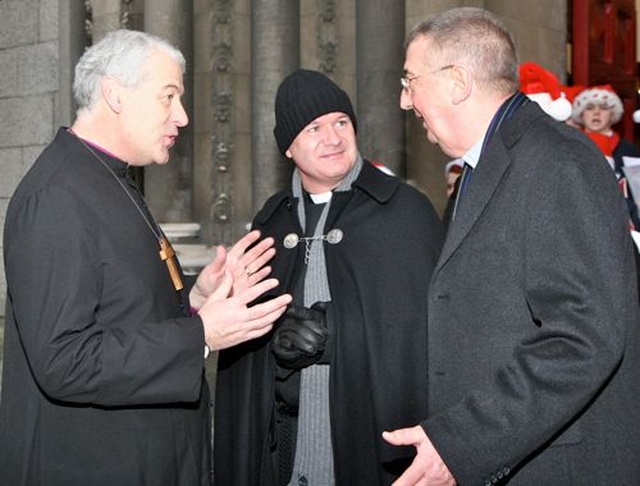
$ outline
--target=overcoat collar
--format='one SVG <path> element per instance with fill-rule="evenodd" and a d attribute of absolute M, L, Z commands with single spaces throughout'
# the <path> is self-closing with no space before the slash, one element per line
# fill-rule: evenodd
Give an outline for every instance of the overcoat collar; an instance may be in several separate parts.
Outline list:
<path fill-rule="evenodd" d="M 434 272 L 434 277 L 439 272 L 467 236 L 489 203 L 499 186 L 511 162 L 510 151 L 514 144 L 521 138 L 528 126 L 540 118 L 546 116 L 535 102 L 527 102 L 518 111 L 495 132 L 483 151 L 477 167 L 473 172 L 473 179 L 460 202 L 456 217 L 450 224 L 443 248 L 438 263 Z"/>
<path fill-rule="evenodd" d="M 366 193 L 380 204 L 389 201 L 399 186 L 400 182 L 398 178 L 384 174 L 378 169 L 372 165 L 369 161 L 365 160 L 360 174 L 352 186 L 356 187 Z M 263 224 L 268 221 L 281 204 L 287 204 L 295 208 L 295 198 L 290 189 L 288 189 L 277 194 L 270 198 L 255 219 L 256 224 Z"/>

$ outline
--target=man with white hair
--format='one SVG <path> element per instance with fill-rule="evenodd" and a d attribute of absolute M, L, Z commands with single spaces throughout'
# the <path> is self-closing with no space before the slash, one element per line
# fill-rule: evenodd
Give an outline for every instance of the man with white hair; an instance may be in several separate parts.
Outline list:
<path fill-rule="evenodd" d="M 61 129 L 18 186 L 8 207 L 4 236 L 4 253 L 8 293 L 7 302 L 2 399 L 0 406 L 0 479 L 5 485 L 173 485 L 190 486 L 211 484 L 209 393 L 202 366 L 209 350 L 226 348 L 268 332 L 292 298 L 285 294 L 251 307 L 247 305 L 278 284 L 265 265 L 273 255 L 273 240 L 258 241 L 259 232 L 249 233 L 230 250 L 218 246 L 216 259 L 203 270 L 188 294 L 174 252 L 130 178 L 128 167 L 168 163 L 170 149 L 188 118 L 181 103 L 185 60 L 179 51 L 161 39 L 139 32 L 122 30 L 111 33 L 84 53 L 76 67 L 74 89 L 78 110 L 73 127 Z"/>

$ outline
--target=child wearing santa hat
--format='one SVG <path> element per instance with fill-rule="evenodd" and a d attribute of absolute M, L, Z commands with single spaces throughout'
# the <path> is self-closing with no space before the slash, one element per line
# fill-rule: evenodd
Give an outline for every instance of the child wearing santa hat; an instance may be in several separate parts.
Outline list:
<path fill-rule="evenodd" d="M 640 222 L 638 218 L 638 210 L 627 184 L 623 171 L 624 157 L 640 158 L 640 150 L 632 143 L 624 139 L 613 130 L 613 126 L 621 119 L 624 111 L 621 100 L 610 85 L 600 85 L 587 88 L 578 94 L 573 102 L 571 119 L 600 149 L 608 160 L 618 179 L 629 206 L 632 224 L 636 229 L 640 229 Z"/>

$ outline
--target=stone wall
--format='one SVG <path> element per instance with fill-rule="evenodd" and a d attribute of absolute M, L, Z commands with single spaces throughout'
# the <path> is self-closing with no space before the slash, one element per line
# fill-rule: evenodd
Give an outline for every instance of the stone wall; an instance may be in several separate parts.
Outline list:
<path fill-rule="evenodd" d="M 9 199 L 22 175 L 27 171 L 36 156 L 52 138 L 57 124 L 58 58 L 58 0 L 0 0 L 0 88 L 0 112 L 2 116 L 0 127 L 0 227 L 4 228 L 5 215 Z M 0 259 L 0 316 L 4 316 L 6 287 L 3 259 Z"/>
<path fill-rule="evenodd" d="M 198 222 L 213 221 L 216 215 L 213 194 L 221 189 L 215 185 L 225 173 L 232 176 L 228 189 L 233 201 L 237 225 L 243 226 L 252 216 L 252 132 L 250 33 L 251 0 L 193 0 L 194 74 L 194 96 L 197 101 L 192 118 L 194 133 L 194 206 Z M 3 229 L 8 201 L 18 182 L 38 154 L 54 135 L 59 124 L 70 122 L 69 84 L 75 54 L 64 48 L 69 28 L 60 13 L 79 0 L 0 0 L 0 112 L 3 116 L 0 133 L 0 224 Z M 502 17 L 514 33 L 522 60 L 534 60 L 562 76 L 565 68 L 567 0 L 540 0 L 532 3 L 501 0 L 430 0 L 406 0 L 406 29 L 432 13 L 457 5 L 484 6 Z M 212 167 L 212 127 L 217 96 L 212 54 L 222 40 L 231 46 L 230 75 L 226 77 L 222 92 L 232 85 L 235 96 L 232 108 L 233 171 L 216 173 Z M 426 141 L 422 128 L 409 113 L 407 119 L 407 177 L 429 196 L 438 210 L 443 210 L 446 201 L 443 171 L 446 158 L 439 149 Z M 355 66 L 356 62 L 355 0 L 336 1 L 336 80 L 357 100 Z M 315 0 L 301 0 L 301 62 L 306 67 L 317 67 L 319 55 L 316 40 L 320 34 L 317 25 L 319 3 Z M 109 9 L 120 12 L 125 4 L 132 11 L 131 24 L 139 28 L 142 1 L 93 0 L 94 22 L 117 29 L 122 15 L 111 13 Z M 0 258 L 0 316 L 4 316 L 6 290 L 3 262 Z M 219 38 L 216 34 L 228 13 L 235 21 L 225 38 Z M 205 231 L 208 244 L 214 244 L 213 232 L 220 238 L 220 231 Z"/>

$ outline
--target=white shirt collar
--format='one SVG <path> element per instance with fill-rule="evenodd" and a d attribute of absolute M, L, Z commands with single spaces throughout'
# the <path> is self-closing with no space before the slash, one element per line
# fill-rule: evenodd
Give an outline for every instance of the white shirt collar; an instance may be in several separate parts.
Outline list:
<path fill-rule="evenodd" d="M 486 133 L 482 138 L 475 143 L 462 157 L 463 161 L 469 165 L 473 169 L 475 169 L 479 161 L 485 136 L 486 136 Z"/>
<path fill-rule="evenodd" d="M 327 191 L 327 192 L 316 194 L 309 194 L 309 195 L 311 199 L 314 204 L 321 204 L 326 203 L 331 199 L 332 195 L 332 191 Z"/>

